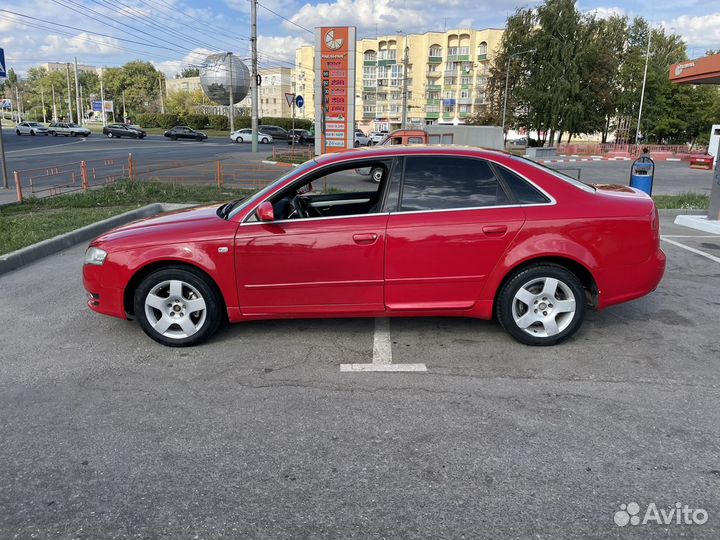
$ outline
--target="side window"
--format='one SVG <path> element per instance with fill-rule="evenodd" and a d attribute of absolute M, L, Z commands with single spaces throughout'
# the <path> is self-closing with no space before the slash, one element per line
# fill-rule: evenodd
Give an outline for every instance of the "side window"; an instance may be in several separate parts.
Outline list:
<path fill-rule="evenodd" d="M 406 158 L 401 206 L 401 211 L 414 211 L 485 207 L 508 204 L 510 201 L 487 162 L 479 159 L 456 157 L 419 156 Z"/>
<path fill-rule="evenodd" d="M 424 141 L 422 137 L 409 137 L 408 140 L 408 144 L 424 144 Z"/>
<path fill-rule="evenodd" d="M 384 211 L 389 212 L 393 212 L 397 211 L 400 191 L 400 182 L 402 175 L 403 162 L 400 158 L 396 163 L 392 170 L 392 172 L 388 182 L 387 194 L 384 206 Z"/>
<path fill-rule="evenodd" d="M 496 164 L 495 166 L 496 172 L 500 175 L 512 192 L 519 203 L 524 204 L 541 204 L 550 202 L 548 198 L 516 174 L 504 167 Z"/>

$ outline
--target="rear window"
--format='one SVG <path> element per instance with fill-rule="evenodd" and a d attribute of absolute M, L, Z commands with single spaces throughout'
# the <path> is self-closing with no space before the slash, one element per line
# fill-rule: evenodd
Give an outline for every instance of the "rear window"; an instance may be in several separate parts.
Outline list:
<path fill-rule="evenodd" d="M 451 157 L 420 156 L 406 158 L 400 211 L 448 210 L 452 209 L 486 207 L 509 204 L 510 200 L 495 176 L 489 164 L 480 159 Z"/>
<path fill-rule="evenodd" d="M 588 192 L 594 192 L 597 190 L 593 187 L 561 172 L 526 158 L 518 156 L 513 156 L 513 159 L 532 166 L 537 169 L 541 170 L 552 175 L 557 178 L 573 185 L 578 188 Z"/>
<path fill-rule="evenodd" d="M 516 174 L 505 167 L 495 164 L 496 171 L 502 178 L 513 193 L 520 204 L 542 204 L 550 202 L 548 198 L 534 187 Z"/>

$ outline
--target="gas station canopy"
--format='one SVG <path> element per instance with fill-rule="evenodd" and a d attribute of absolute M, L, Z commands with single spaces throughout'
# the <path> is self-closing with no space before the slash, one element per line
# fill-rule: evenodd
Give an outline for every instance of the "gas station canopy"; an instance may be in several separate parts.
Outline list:
<path fill-rule="evenodd" d="M 674 64 L 670 68 L 670 78 L 671 82 L 679 84 L 720 84 L 720 54 L 709 56 Z"/>

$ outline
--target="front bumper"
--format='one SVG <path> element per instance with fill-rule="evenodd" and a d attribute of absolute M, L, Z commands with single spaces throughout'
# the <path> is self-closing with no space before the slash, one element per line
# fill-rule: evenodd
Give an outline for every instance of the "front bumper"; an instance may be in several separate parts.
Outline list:
<path fill-rule="evenodd" d="M 106 286 L 102 280 L 103 266 L 87 265 L 83 265 L 83 285 L 88 295 L 87 304 L 90 309 L 96 312 L 110 316 L 126 319 L 127 318 L 124 305 L 124 289 Z"/>

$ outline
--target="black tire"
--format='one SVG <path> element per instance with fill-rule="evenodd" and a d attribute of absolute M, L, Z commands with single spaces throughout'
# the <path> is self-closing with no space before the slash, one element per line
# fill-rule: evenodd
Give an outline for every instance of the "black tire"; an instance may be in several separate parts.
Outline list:
<path fill-rule="evenodd" d="M 30 133 L 31 136 L 35 136 L 36 134 L 34 130 L 31 130 Z"/>
<path fill-rule="evenodd" d="M 57 136 L 57 132 L 53 131 L 52 133 L 51 131 L 51 135 L 55 137 Z"/>
<path fill-rule="evenodd" d="M 201 135 L 197 135 L 199 136 L 196 136 L 196 140 L 200 142 L 203 141 L 203 137 Z"/>
<path fill-rule="evenodd" d="M 267 137 L 263 137 L 261 141 L 261 143 L 266 144 L 270 143 L 269 142 L 268 138 Z"/>
<path fill-rule="evenodd" d="M 497 298 L 496 315 L 502 327 L 516 340 L 527 345 L 540 346 L 556 345 L 573 335 L 580 327 L 584 319 L 586 308 L 586 295 L 582 283 L 575 274 L 560 265 L 545 263 L 519 269 L 511 274 L 501 289 Z M 542 310 L 548 308 L 548 314 L 553 315 L 552 310 L 558 308 L 552 303 L 571 300 L 567 292 L 574 296 L 574 312 L 556 312 L 552 318 L 560 331 L 552 335 L 543 335 L 547 330 L 541 321 L 522 329 L 516 321 L 514 314 L 521 317 L 526 314 L 532 317 L 531 309 L 540 317 L 546 313 Z M 526 291 L 534 290 L 537 297 L 531 306 L 515 298 L 519 290 L 533 283 Z M 549 278 L 558 280 L 557 290 L 554 297 L 545 296 L 543 282 Z"/>
<path fill-rule="evenodd" d="M 196 345 L 212 336 L 223 322 L 222 303 L 214 287 L 200 271 L 188 267 L 168 266 L 153 272 L 144 278 L 134 293 L 134 308 L 135 316 L 144 332 L 154 340 L 164 345 L 174 347 L 183 347 Z M 197 290 L 205 303 L 204 321 L 194 334 L 187 337 L 173 337 L 162 334 L 155 330 L 148 318 L 145 308 L 145 301 L 149 293 L 158 285 L 171 280 L 181 281 Z M 175 332 L 181 330 L 179 325 L 174 324 L 169 327 L 167 332 Z M 149 308 L 154 316 L 162 315 L 160 311 L 153 308 Z M 183 296 L 190 289 L 183 287 Z M 198 319 L 202 318 L 202 314 L 195 313 Z"/>
<path fill-rule="evenodd" d="M 355 140 L 354 143 L 354 147 L 357 148 L 360 146 L 360 142 L 357 140 Z"/>
<path fill-rule="evenodd" d="M 141 140 L 145 138 L 145 135 L 140 135 L 138 138 Z"/>
<path fill-rule="evenodd" d="M 17 136 L 21 136 L 21 131 L 20 133 L 19 129 L 16 129 L 16 134 Z"/>
<path fill-rule="evenodd" d="M 379 184 L 382 180 L 383 175 L 384 173 L 384 169 L 380 167 L 375 167 L 371 169 L 370 174 L 370 180 L 374 183 Z"/>
<path fill-rule="evenodd" d="M 172 138 L 170 139 L 174 141 L 178 140 L 178 137 L 174 135 L 173 135 L 169 138 Z"/>
<path fill-rule="evenodd" d="M 71 135 L 72 137 L 76 137 L 77 136 L 76 132 L 72 131 L 74 132 L 71 132 Z"/>
<path fill-rule="evenodd" d="M 82 137 L 86 138 L 89 137 L 90 134 L 86 133 L 87 134 L 83 134 Z"/>
<path fill-rule="evenodd" d="M 106 136 L 109 138 L 113 138 L 113 136 L 114 136 L 112 132 L 108 132 L 107 134 L 106 132 Z"/>

